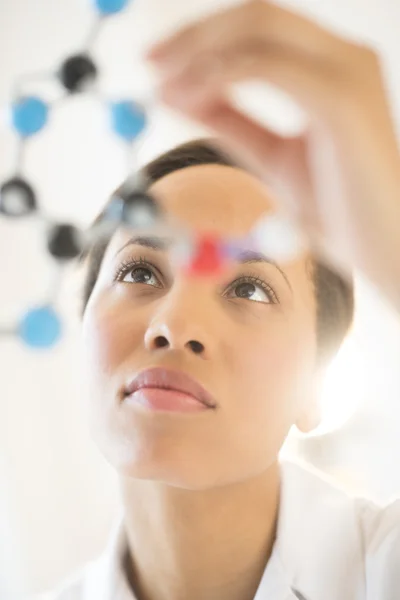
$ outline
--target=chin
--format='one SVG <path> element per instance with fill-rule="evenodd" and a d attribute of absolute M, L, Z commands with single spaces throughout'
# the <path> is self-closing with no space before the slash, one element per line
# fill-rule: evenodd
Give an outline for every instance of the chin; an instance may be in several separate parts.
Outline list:
<path fill-rule="evenodd" d="M 189 490 L 202 490 L 218 485 L 230 458 L 222 455 L 218 456 L 221 452 L 219 427 L 213 411 L 192 418 L 143 414 L 128 410 L 112 410 L 106 411 L 94 411 L 91 416 L 90 427 L 92 436 L 102 455 L 120 477 L 134 479 L 152 481 Z"/>
<path fill-rule="evenodd" d="M 127 419 L 124 413 L 100 414 L 92 425 L 92 434 L 99 449 L 107 461 L 121 478 L 152 481 L 188 490 L 199 491 L 231 485 L 258 475 L 267 468 L 268 448 L 264 447 L 261 452 L 257 444 L 250 444 L 248 438 L 239 440 L 229 429 L 221 428 L 217 419 L 193 419 L 186 420 L 166 418 L 149 419 L 134 415 Z"/>
<path fill-rule="evenodd" d="M 215 460 L 211 457 L 200 453 L 194 448 L 190 448 L 178 441 L 168 440 L 168 444 L 159 440 L 137 439 L 116 442 L 112 445 L 108 444 L 106 449 L 103 444 L 97 443 L 103 456 L 121 478 L 144 480 L 158 482 L 162 484 L 189 490 L 198 491 L 221 486 L 223 478 Z"/>

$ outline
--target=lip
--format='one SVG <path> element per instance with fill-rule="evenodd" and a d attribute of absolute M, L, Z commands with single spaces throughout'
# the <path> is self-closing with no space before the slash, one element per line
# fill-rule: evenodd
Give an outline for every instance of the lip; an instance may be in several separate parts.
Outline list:
<path fill-rule="evenodd" d="M 148 395 L 158 391 L 177 392 L 181 401 L 186 396 L 189 404 L 194 404 L 194 400 L 206 408 L 216 408 L 216 403 L 212 396 L 195 380 L 183 372 L 162 368 L 151 368 L 141 372 L 133 378 L 125 388 L 125 397 L 132 396 L 137 392 L 142 391 L 144 395 L 148 389 Z M 165 394 L 167 400 L 172 394 Z"/>

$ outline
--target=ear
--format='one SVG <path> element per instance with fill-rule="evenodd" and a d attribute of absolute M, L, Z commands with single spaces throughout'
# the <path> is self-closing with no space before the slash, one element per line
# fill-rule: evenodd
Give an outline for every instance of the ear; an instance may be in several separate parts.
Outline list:
<path fill-rule="evenodd" d="M 318 427 L 321 422 L 321 394 L 325 371 L 321 369 L 315 376 L 310 387 L 311 388 L 307 398 L 305 400 L 295 424 L 299 431 L 303 433 L 309 433 Z"/>

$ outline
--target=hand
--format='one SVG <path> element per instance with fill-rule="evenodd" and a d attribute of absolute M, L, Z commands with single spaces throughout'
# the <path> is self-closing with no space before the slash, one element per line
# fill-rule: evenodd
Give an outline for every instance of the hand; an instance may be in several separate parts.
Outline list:
<path fill-rule="evenodd" d="M 214 15 L 188 27 L 152 49 L 147 56 L 160 68 L 162 79 L 160 94 L 164 102 L 214 131 L 224 144 L 270 185 L 277 201 L 304 229 L 319 256 L 339 270 L 359 269 L 400 309 L 400 156 L 377 55 L 369 48 L 341 39 L 301 16 L 263 0 L 252 0 L 240 6 Z M 235 108 L 229 98 L 229 85 L 251 78 L 263 80 L 288 93 L 307 113 L 309 120 L 307 130 L 298 137 L 284 138 L 260 126 Z"/>

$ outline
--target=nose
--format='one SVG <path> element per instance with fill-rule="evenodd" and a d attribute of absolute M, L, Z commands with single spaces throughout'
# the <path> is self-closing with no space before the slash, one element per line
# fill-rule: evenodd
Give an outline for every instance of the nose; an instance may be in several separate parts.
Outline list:
<path fill-rule="evenodd" d="M 194 299 L 191 304 L 189 300 L 184 303 L 176 301 L 176 297 L 166 298 L 153 316 L 145 333 L 145 348 L 152 352 L 166 350 L 178 350 L 197 355 L 204 359 L 208 358 L 211 348 L 210 324 L 204 306 L 199 305 L 199 301 Z"/>

